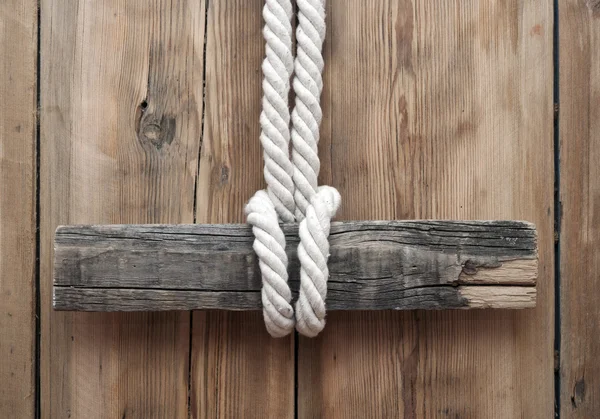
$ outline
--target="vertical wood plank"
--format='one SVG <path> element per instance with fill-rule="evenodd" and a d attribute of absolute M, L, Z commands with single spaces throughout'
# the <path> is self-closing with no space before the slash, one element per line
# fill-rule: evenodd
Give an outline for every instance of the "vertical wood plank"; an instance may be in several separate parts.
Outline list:
<path fill-rule="evenodd" d="M 560 25 L 559 36 L 560 128 L 560 200 L 562 205 L 560 245 L 561 253 L 561 300 L 560 402 L 562 418 L 586 418 L 597 417 L 600 413 L 600 310 L 598 306 L 600 299 L 600 75 L 600 3 L 596 1 L 583 1 L 568 0 L 560 3 L 558 10 Z"/>
<path fill-rule="evenodd" d="M 0 241 L 0 418 L 26 418 L 34 416 L 36 394 L 34 377 L 35 371 L 35 251 L 36 158 L 37 18 L 37 2 L 32 0 L 10 0 L 0 3 Z"/>
<path fill-rule="evenodd" d="M 194 190 L 200 141 L 203 89 L 204 1 L 160 0 L 136 2 L 79 0 L 42 0 L 41 179 L 41 256 L 42 312 L 41 369 L 42 417 L 51 418 L 186 418 L 188 413 L 190 313 L 106 314 L 58 313 L 51 310 L 52 246 L 54 229 L 59 224 L 92 223 L 193 223 Z"/>
<path fill-rule="evenodd" d="M 552 3 L 547 1 L 459 2 L 436 4 L 423 0 L 379 1 L 328 1 L 323 136 L 320 148 L 322 167 L 321 181 L 339 187 L 343 200 L 338 219 L 399 219 L 422 218 L 475 219 L 526 219 L 538 224 L 540 274 L 537 309 L 520 312 L 501 311 L 381 313 L 330 313 L 325 331 L 315 340 L 300 338 L 298 359 L 298 417 L 510 417 L 549 418 L 553 413 L 553 189 L 552 82 Z"/>
<path fill-rule="evenodd" d="M 256 190 L 265 186 L 262 179 L 262 153 L 259 142 L 262 74 L 261 65 L 264 55 L 262 10 L 263 0 L 216 1 L 209 2 L 207 21 L 206 68 L 206 91 L 203 146 L 201 152 L 197 193 L 197 223 L 222 223 L 245 222 L 244 205 Z M 294 414 L 294 341 L 292 336 L 281 339 L 272 339 L 266 332 L 261 312 L 230 313 L 210 312 L 193 312 L 191 415 L 195 418 L 262 417 L 291 418 Z"/>

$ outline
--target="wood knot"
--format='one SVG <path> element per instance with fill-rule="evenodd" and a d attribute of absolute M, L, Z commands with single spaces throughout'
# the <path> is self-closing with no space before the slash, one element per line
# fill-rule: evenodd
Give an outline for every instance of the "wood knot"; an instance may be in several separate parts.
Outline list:
<path fill-rule="evenodd" d="M 503 264 L 493 258 L 489 258 L 491 259 L 485 260 L 469 259 L 465 261 L 462 267 L 462 273 L 469 275 L 476 275 L 480 269 L 492 269 L 501 267 Z"/>
<path fill-rule="evenodd" d="M 586 0 L 587 6 L 590 10 L 591 11 L 593 16 L 597 18 L 600 17 L 600 0 Z"/>
<path fill-rule="evenodd" d="M 577 380 L 574 386 L 573 391 L 571 398 L 571 401 L 573 408 L 577 408 L 584 402 L 585 398 L 586 387 L 585 382 L 582 377 L 581 379 Z"/>
<path fill-rule="evenodd" d="M 474 275 L 477 273 L 479 265 L 474 261 L 469 259 L 464 264 L 462 270 L 462 272 L 466 274 L 467 275 Z"/>
<path fill-rule="evenodd" d="M 222 166 L 221 168 L 220 179 L 220 184 L 223 185 L 228 183 L 229 179 L 230 170 L 229 167 L 225 166 Z"/>
<path fill-rule="evenodd" d="M 176 122 L 174 117 L 166 115 L 157 115 L 148 111 L 149 107 L 148 102 L 145 100 L 139 104 L 136 114 L 136 122 L 135 126 L 138 139 L 143 143 L 152 144 L 158 151 L 166 144 L 171 144 L 175 136 Z"/>

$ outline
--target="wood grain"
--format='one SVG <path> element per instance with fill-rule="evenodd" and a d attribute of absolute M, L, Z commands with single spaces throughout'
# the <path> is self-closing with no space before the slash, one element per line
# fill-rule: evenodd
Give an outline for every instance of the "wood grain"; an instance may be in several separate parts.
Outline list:
<path fill-rule="evenodd" d="M 41 84 L 41 267 L 42 299 L 41 388 L 42 418 L 187 418 L 188 412 L 190 313 L 101 314 L 53 312 L 51 306 L 52 265 L 53 258 L 52 239 L 57 224 L 74 223 L 193 223 L 194 191 L 201 134 L 204 27 L 205 1 L 167 1 L 137 2 L 78 0 L 42 0 L 41 59 L 43 69 Z"/>
<path fill-rule="evenodd" d="M 36 312 L 35 295 L 36 219 L 35 215 L 36 197 L 36 132 L 37 20 L 37 2 L 32 0 L 9 0 L 0 2 L 0 213 L 0 418 L 34 418 L 36 394 L 35 383 L 35 360 Z"/>
<path fill-rule="evenodd" d="M 560 29 L 559 35 L 560 119 L 560 200 L 562 208 L 560 223 L 561 336 L 560 353 L 560 412 L 562 418 L 592 418 L 600 415 L 600 176 L 600 3 L 596 1 L 568 1 L 561 2 L 559 9 Z"/>
<path fill-rule="evenodd" d="M 335 288 L 327 295 L 327 310 L 332 311 L 346 310 L 350 311 L 393 310 L 406 310 L 479 309 L 522 309 L 535 307 L 536 292 L 533 286 L 489 286 L 473 285 L 469 286 L 457 285 L 417 286 L 405 289 L 396 290 L 392 287 L 375 285 L 371 286 L 367 293 L 359 291 L 349 282 L 334 284 Z M 53 305 L 56 310 L 102 312 L 151 312 L 181 310 L 205 310 L 256 311 L 262 309 L 260 290 L 240 291 L 213 291 L 189 289 L 155 289 L 72 287 L 56 286 L 53 293 Z"/>
<path fill-rule="evenodd" d="M 424 0 L 378 1 L 330 0 L 327 7 L 326 72 L 324 80 L 322 139 L 319 147 L 322 169 L 320 181 L 340 189 L 343 204 L 337 219 L 525 219 L 536 223 L 539 235 L 539 284 L 536 310 L 515 312 L 495 311 L 329 313 L 325 332 L 314 340 L 300 338 L 298 357 L 298 417 L 364 417 L 512 417 L 547 418 L 553 415 L 553 167 L 552 114 L 552 3 L 547 1 L 459 2 L 439 4 Z"/>
<path fill-rule="evenodd" d="M 435 309 L 450 308 L 522 308 L 534 306 L 537 274 L 537 249 L 535 227 L 529 223 L 506 221 L 407 221 L 357 221 L 331 224 L 327 305 L 329 310 Z M 57 228 L 55 239 L 54 308 L 62 310 L 106 311 L 154 311 L 196 309 L 260 310 L 261 277 L 256 256 L 252 248 L 253 236 L 250 227 L 244 224 L 209 225 L 161 225 L 67 226 Z M 295 293 L 299 288 L 299 262 L 297 258 L 298 225 L 283 225 L 290 264 L 290 285 Z"/>
<path fill-rule="evenodd" d="M 197 223 L 238 223 L 246 221 L 243 210 L 245 204 L 258 188 L 263 188 L 261 151 L 259 141 L 259 118 L 261 103 L 261 65 L 264 55 L 263 24 L 261 13 L 264 4 L 262 0 L 208 1 L 206 57 L 206 91 L 203 138 L 197 188 Z M 294 338 L 272 339 L 266 331 L 261 313 L 227 313 L 210 311 L 193 313 L 192 358 L 190 401 L 190 415 L 195 418 L 230 418 L 253 417 L 294 418 Z"/>

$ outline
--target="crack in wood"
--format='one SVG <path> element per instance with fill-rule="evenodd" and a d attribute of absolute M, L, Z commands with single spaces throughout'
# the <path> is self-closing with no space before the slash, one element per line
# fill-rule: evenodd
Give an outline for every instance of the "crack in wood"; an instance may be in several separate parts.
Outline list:
<path fill-rule="evenodd" d="M 537 246 L 535 226 L 524 222 L 384 221 L 336 222 L 332 227 L 329 288 L 327 299 L 329 310 L 431 309 L 477 307 L 530 307 L 535 304 L 535 286 L 537 275 Z M 54 307 L 63 310 L 115 311 L 218 308 L 228 310 L 260 309 L 261 278 L 257 259 L 252 249 L 252 237 L 249 225 L 151 225 L 67 226 L 57 228 L 55 240 Z M 282 225 L 288 244 L 290 286 L 296 296 L 299 285 L 299 264 L 296 253 L 298 225 Z"/>

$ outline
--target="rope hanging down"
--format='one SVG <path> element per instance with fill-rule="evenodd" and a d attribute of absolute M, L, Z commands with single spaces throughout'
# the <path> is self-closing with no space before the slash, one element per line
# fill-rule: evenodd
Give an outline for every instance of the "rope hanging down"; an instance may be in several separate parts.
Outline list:
<path fill-rule="evenodd" d="M 294 14 L 290 0 L 267 0 L 263 10 L 265 25 L 263 32 L 266 43 L 266 56 L 262 65 L 264 77 L 263 86 L 262 112 L 260 117 L 261 131 L 260 140 L 263 148 L 264 162 L 264 175 L 267 185 L 267 191 L 258 191 L 246 206 L 247 222 L 253 226 L 252 230 L 255 237 L 253 247 L 259 259 L 263 285 L 262 294 L 263 311 L 266 328 L 273 337 L 281 337 L 290 333 L 294 327 L 294 315 L 291 303 L 291 292 L 288 285 L 287 258 L 285 251 L 285 239 L 278 222 L 279 218 L 285 222 L 293 222 L 295 209 L 293 177 L 293 167 L 289 158 L 289 148 L 290 134 L 289 130 L 290 116 L 288 105 L 290 81 L 293 69 L 291 18 Z"/>
<path fill-rule="evenodd" d="M 296 328 L 303 336 L 316 336 L 325 326 L 325 299 L 327 290 L 330 219 L 335 215 L 342 199 L 336 189 L 328 186 L 317 187 L 317 179 L 320 166 L 317 149 L 322 114 L 320 100 L 324 62 L 321 53 L 325 32 L 325 0 L 298 0 L 297 57 L 293 61 L 291 19 L 293 15 L 291 0 L 266 0 L 263 15 L 265 26 L 263 32 L 266 43 L 266 56 L 262 66 L 264 74 L 260 140 L 264 151 L 264 175 L 267 185 L 267 191 L 258 191 L 246 206 L 247 222 L 251 224 L 255 239 L 253 247 L 258 256 L 263 282 L 262 294 L 263 310 L 266 328 L 273 337 L 281 337 L 291 332 L 295 323 L 287 272 L 288 261 L 285 251 L 285 239 L 278 221 L 288 222 L 300 221 L 298 255 L 301 264 L 299 297 L 296 304 L 297 320 Z M 296 98 L 291 118 L 292 156 L 290 160 L 290 113 L 287 105 L 292 69 L 295 73 L 293 85 Z"/>

